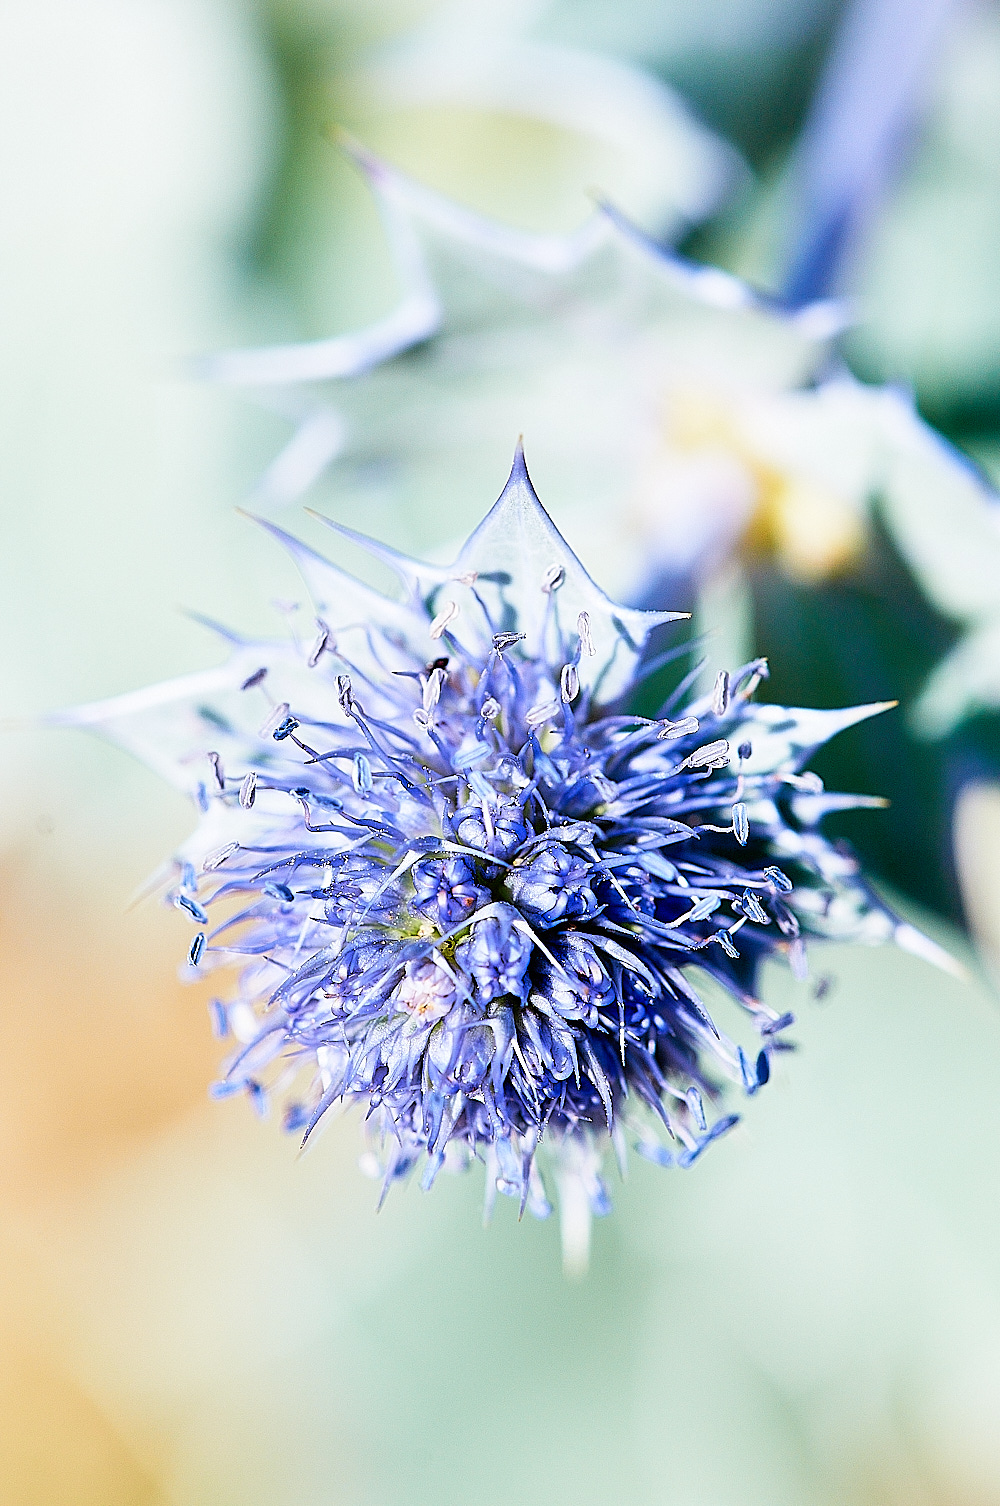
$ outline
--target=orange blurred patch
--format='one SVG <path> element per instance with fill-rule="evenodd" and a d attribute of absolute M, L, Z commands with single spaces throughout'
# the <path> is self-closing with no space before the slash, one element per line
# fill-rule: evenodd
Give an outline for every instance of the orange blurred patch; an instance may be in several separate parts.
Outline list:
<path fill-rule="evenodd" d="M 75 1384 L 17 1345 L 0 1341 L 0 1495 L 7 1506 L 141 1506 L 157 1506 L 163 1499 L 159 1489 L 132 1455 L 106 1416 Z"/>
<path fill-rule="evenodd" d="M 127 912 L 116 895 L 106 898 L 88 895 L 53 864 L 25 861 L 8 863 L 0 881 L 0 1054 L 4 1064 L 0 1103 L 0 1198 L 23 1204 L 68 1187 L 104 1159 L 121 1157 L 204 1097 L 223 1053 L 208 1028 L 205 987 L 181 985 L 176 974 L 188 940 L 187 929 L 151 901 Z"/>

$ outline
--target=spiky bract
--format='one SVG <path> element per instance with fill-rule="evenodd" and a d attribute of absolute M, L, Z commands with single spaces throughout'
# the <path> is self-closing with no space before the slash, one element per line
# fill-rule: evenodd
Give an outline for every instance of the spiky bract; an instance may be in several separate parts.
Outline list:
<path fill-rule="evenodd" d="M 403 600 L 388 601 L 286 536 L 315 599 L 317 636 L 281 645 L 239 641 L 224 668 L 82 713 L 192 790 L 203 812 L 198 831 L 178 857 L 172 898 L 197 924 L 190 968 L 240 965 L 233 999 L 216 1009 L 220 1027 L 239 1038 L 218 1092 L 246 1091 L 259 1106 L 281 1093 L 288 1125 L 308 1134 L 338 1102 L 362 1105 L 370 1152 L 386 1187 L 420 1163 L 426 1188 L 442 1166 L 485 1161 L 488 1201 L 499 1188 L 539 1215 L 549 1210 L 539 1150 L 569 1202 L 607 1209 L 599 1162 L 610 1136 L 622 1157 L 629 1139 L 656 1162 L 686 1165 L 735 1120 L 723 1098 L 725 1083 L 750 1096 L 764 1083 L 790 1021 L 756 996 L 760 961 L 781 956 L 803 972 L 805 935 L 885 940 L 896 924 L 861 882 L 852 858 L 826 841 L 816 826 L 825 809 L 858 802 L 827 795 L 802 765 L 829 735 L 879 708 L 815 713 L 752 703 L 763 661 L 720 677 L 709 697 L 648 719 L 630 713 L 628 699 L 650 629 L 669 616 L 619 608 L 596 588 L 537 502 L 519 453 L 503 496 L 449 569 L 420 565 L 371 545 L 402 579 Z M 698 991 L 699 976 L 721 985 L 744 1013 L 754 1045 L 739 1044 L 717 1027 Z"/>

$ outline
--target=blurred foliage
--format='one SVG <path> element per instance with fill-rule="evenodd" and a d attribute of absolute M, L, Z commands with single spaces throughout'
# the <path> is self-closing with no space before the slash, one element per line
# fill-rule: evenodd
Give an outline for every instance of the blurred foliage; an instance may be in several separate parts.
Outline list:
<path fill-rule="evenodd" d="M 750 573 L 755 643 L 769 659 L 772 675 L 762 688 L 763 698 L 785 704 L 845 705 L 896 699 L 902 706 L 853 730 L 821 751 L 811 763 L 830 789 L 892 796 L 887 812 L 849 812 L 828 819 L 827 830 L 848 837 L 870 872 L 961 923 L 962 909 L 952 866 L 950 836 L 951 784 L 948 773 L 966 734 L 932 742 L 913 738 L 905 716 L 932 667 L 959 637 L 954 626 L 932 610 L 894 545 L 877 511 L 870 524 L 864 550 L 852 568 L 811 586 L 792 581 L 774 565 L 762 564 Z"/>
<path fill-rule="evenodd" d="M 1000 9 L 980 0 L 957 10 L 907 161 L 885 204 L 879 207 L 849 274 L 851 290 L 859 300 L 860 321 L 846 343 L 847 355 L 863 376 L 912 384 L 927 419 L 955 436 L 1000 429 L 1000 263 L 996 250 L 1000 237 Z"/>
<path fill-rule="evenodd" d="M 670 182 L 694 148 L 681 119 L 676 122 L 675 163 L 664 157 L 666 120 L 643 120 L 642 81 L 623 73 L 615 99 L 609 98 L 608 79 L 594 79 L 590 113 L 560 66 L 578 55 L 533 19 L 538 6 L 405 0 L 371 6 L 363 0 L 264 0 L 259 17 L 280 104 L 279 148 L 256 222 L 242 245 L 244 264 L 281 303 L 289 332 L 322 334 L 370 319 L 385 309 L 397 289 L 380 229 L 366 188 L 335 143 L 335 132 L 344 128 L 395 165 L 463 203 L 528 229 L 566 231 L 590 215 L 595 187 L 662 230 L 673 230 L 675 185 Z M 706 197 L 717 197 L 713 181 L 719 168 L 703 153 Z M 617 104 L 626 135 L 618 141 L 607 109 Z M 606 61 L 625 55 L 612 47 Z M 497 66 L 482 67 L 493 52 Z"/>
<path fill-rule="evenodd" d="M 558 1275 L 556 1230 L 503 1219 L 483 1233 L 475 1177 L 392 1198 L 380 1218 L 355 1165 L 357 1123 L 335 1127 L 306 1159 L 239 1105 L 203 1105 L 216 1054 L 198 996 L 173 982 L 183 926 L 150 906 L 123 914 L 128 892 L 186 827 L 187 814 L 156 782 L 109 752 L 19 725 L 5 743 L 0 1275 L 0 1498 L 17 1506 L 365 1506 L 647 1501 L 665 1506 L 985 1506 L 1000 1494 L 996 1357 L 1000 1344 L 1000 1225 L 995 1178 L 1000 1040 L 995 994 L 884 950 L 822 958 L 838 982 L 829 1008 L 783 973 L 768 979 L 769 999 L 800 1014 L 803 1051 L 770 1085 L 750 1123 L 688 1176 L 638 1165 L 597 1237 L 592 1276 L 572 1287 Z M 245 7 L 207 0 L 14 0 L 2 23 L 6 283 L 2 473 L 5 500 L 4 669 L 14 715 L 111 692 L 206 662 L 203 634 L 174 613 L 181 600 L 251 630 L 264 624 L 268 591 L 295 592 L 294 574 L 230 515 L 279 441 L 279 423 L 181 379 L 178 363 L 193 350 L 360 325 L 392 300 L 394 276 L 369 196 L 323 134 L 338 109 L 331 83 L 367 51 L 427 20 L 430 3 L 285 0 Z M 998 719 L 980 713 L 937 743 L 911 736 L 906 710 L 957 629 L 922 593 L 877 513 L 856 564 L 811 585 L 758 558 L 748 577 L 751 632 L 773 664 L 766 695 L 821 704 L 899 696 L 904 706 L 843 736 L 817 763 L 831 785 L 896 795 L 892 808 L 842 820 L 878 876 L 951 916 L 959 914 L 947 835 L 958 787 L 998 776 Z M 973 3 L 956 24 L 917 147 L 849 276 L 865 319 L 845 347 L 858 371 L 914 384 L 922 410 L 1000 474 L 1000 281 L 998 277 L 1000 53 L 995 7 Z M 522 10 L 535 35 L 638 62 L 680 88 L 706 121 L 738 143 L 760 175 L 687 249 L 773 282 L 783 236 L 782 171 L 842 6 L 827 0 L 561 0 Z M 584 162 L 557 131 L 530 132 L 493 118 L 496 176 L 481 205 L 526 217 L 582 206 Z M 469 185 L 470 164 L 433 163 L 449 122 L 410 144 L 446 188 Z M 984 841 L 975 872 L 982 915 L 996 917 L 996 842 Z M 541 142 L 550 172 L 518 200 L 516 177 Z M 976 968 L 957 931 L 913 909 L 912 917 Z"/>
<path fill-rule="evenodd" d="M 932 669 L 960 638 L 958 626 L 935 610 L 899 553 L 877 507 L 866 528 L 865 548 L 845 568 L 814 582 L 793 578 L 776 559 L 758 556 L 745 575 L 750 609 L 749 644 L 769 660 L 770 676 L 759 689 L 757 698 L 779 704 L 831 707 L 897 699 L 900 706 L 837 737 L 810 761 L 829 789 L 890 797 L 885 810 L 847 812 L 827 817 L 824 829 L 849 841 L 870 875 L 962 926 L 965 906 L 957 880 L 952 842 L 952 816 L 957 797 L 967 782 L 995 778 L 1000 766 L 1000 716 L 983 713 L 967 718 L 944 738 L 915 737 L 908 717 Z M 691 626 L 660 631 L 650 656 L 691 643 L 691 651 L 647 681 L 636 703 L 643 714 L 653 715 L 700 654 Z M 657 596 L 675 607 L 696 607 L 681 581 L 663 585 Z"/>

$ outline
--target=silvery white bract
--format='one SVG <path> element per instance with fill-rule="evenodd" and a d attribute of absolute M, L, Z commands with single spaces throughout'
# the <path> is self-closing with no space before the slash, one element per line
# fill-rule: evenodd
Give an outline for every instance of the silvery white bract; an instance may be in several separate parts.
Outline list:
<path fill-rule="evenodd" d="M 813 712 L 752 703 L 764 661 L 720 675 L 709 696 L 688 702 L 689 674 L 655 720 L 629 713 L 629 691 L 663 656 L 642 662 L 649 631 L 673 616 L 618 607 L 593 583 L 536 499 L 519 449 L 505 492 L 449 568 L 420 564 L 377 544 L 369 547 L 399 575 L 400 599 L 390 601 L 274 528 L 300 565 L 316 609 L 316 634 L 307 641 L 249 642 L 231 636 L 232 654 L 221 668 L 68 714 L 66 721 L 103 731 L 192 794 L 201 814 L 197 830 L 175 858 L 170 897 L 196 927 L 187 970 L 240 967 L 233 998 L 215 1006 L 219 1032 L 237 1037 L 218 1092 L 246 1092 L 259 1107 L 280 1095 L 289 1127 L 309 1133 L 338 1102 L 362 1105 L 370 1165 L 388 1186 L 417 1166 L 425 1188 L 442 1168 L 485 1162 L 487 1204 L 499 1189 L 539 1216 L 549 1212 L 547 1181 L 559 1194 L 570 1265 L 585 1258 L 589 1215 L 609 1207 L 600 1167 L 609 1139 L 623 1162 L 629 1142 L 657 1163 L 687 1166 L 736 1119 L 726 1094 L 755 1095 L 792 1021 L 757 996 L 760 963 L 777 956 L 805 975 L 807 937 L 897 942 L 928 954 L 934 949 L 872 896 L 851 856 L 819 833 L 823 813 L 878 801 L 826 793 L 804 764 L 825 739 L 883 707 Z M 740 1040 L 721 1033 L 698 992 L 700 976 L 724 987 L 746 1019 Z"/>
<path fill-rule="evenodd" d="M 388 488 L 396 512 L 434 519 L 463 508 L 503 463 L 511 434 L 524 430 L 554 514 L 572 524 L 617 584 L 641 595 L 666 578 L 702 584 L 763 548 L 798 580 L 820 581 L 858 560 L 875 506 L 929 606 L 960 626 L 960 642 L 940 663 L 913 712 L 922 734 L 940 737 L 971 714 L 1000 705 L 1000 507 L 983 477 L 922 421 L 903 392 L 861 384 L 832 364 L 830 338 L 845 324 L 845 309 L 825 300 L 791 312 L 774 307 L 729 274 L 678 259 L 605 206 L 573 236 L 529 235 L 468 212 L 353 147 L 383 216 L 404 292 L 394 312 L 366 330 L 309 343 L 230 353 L 213 358 L 205 369 L 215 378 L 257 391 L 295 417 L 295 435 L 262 479 L 255 500 L 265 506 L 299 497 L 334 460 L 338 498 L 356 502 Z"/>
<path fill-rule="evenodd" d="M 841 310 L 826 302 L 783 316 L 726 273 L 686 262 L 643 236 L 606 204 L 572 235 L 528 233 L 471 212 L 407 177 L 355 145 L 344 143 L 364 174 L 380 213 L 397 270 L 401 293 L 390 314 L 363 329 L 321 340 L 220 354 L 203 364 L 206 376 L 260 393 L 297 419 L 295 436 L 262 479 L 257 500 L 277 504 L 298 497 L 335 458 L 340 485 L 355 493 L 372 463 L 389 472 L 405 500 L 431 516 L 442 495 L 454 506 L 455 478 L 483 486 L 509 452 L 509 434 L 526 431 L 537 468 L 546 467 L 558 489 L 558 509 L 579 508 L 589 527 L 632 532 L 630 516 L 676 427 L 678 404 L 708 396 L 725 401 L 788 391 L 813 378 L 828 358 L 828 336 L 843 323 Z M 689 486 L 662 497 L 653 476 L 656 510 L 668 509 L 673 563 L 684 564 L 739 526 L 740 499 L 701 489 L 709 532 L 687 509 Z"/>

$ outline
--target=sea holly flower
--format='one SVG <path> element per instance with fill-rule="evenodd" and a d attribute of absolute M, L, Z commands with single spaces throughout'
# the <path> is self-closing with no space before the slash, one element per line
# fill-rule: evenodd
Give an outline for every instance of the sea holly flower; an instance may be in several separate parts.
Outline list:
<path fill-rule="evenodd" d="M 367 505 L 382 531 L 418 544 L 411 518 L 471 521 L 465 510 L 501 463 L 509 434 L 524 428 L 555 519 L 600 567 L 605 585 L 635 602 L 695 606 L 704 625 L 744 638 L 723 657 L 747 657 L 752 641 L 770 653 L 780 672 L 769 693 L 837 705 L 901 694 L 903 714 L 867 735 L 869 763 L 882 766 L 879 788 L 892 802 L 884 824 L 855 836 L 882 877 L 959 921 L 963 916 L 951 873 L 950 807 L 973 767 L 983 777 L 997 777 L 995 719 L 1000 703 L 1000 509 L 991 486 L 923 422 L 904 393 L 859 383 L 837 367 L 831 340 L 845 313 L 829 301 L 790 311 L 764 300 L 731 275 L 683 262 L 605 206 L 573 236 L 531 236 L 467 212 L 361 151 L 355 151 L 397 244 L 402 288 L 431 290 L 435 316 L 419 337 L 386 349 L 375 330 L 302 345 L 230 353 L 212 365 L 216 377 L 300 403 L 304 420 L 288 448 L 260 482 L 259 501 L 277 505 L 309 487 L 333 457 L 328 486 L 338 508 Z M 312 444 L 320 414 L 337 415 L 333 445 Z M 837 654 L 846 616 L 853 626 L 855 651 Z"/>
<path fill-rule="evenodd" d="M 383 155 L 458 198 L 538 228 L 564 230 L 577 226 L 591 209 L 591 185 L 600 181 L 626 208 L 672 241 L 706 217 L 746 174 L 737 152 L 706 128 L 662 79 L 603 53 L 542 39 L 535 7 L 424 0 L 418 7 L 344 0 L 333 6 L 269 0 L 262 42 L 272 49 L 284 124 L 282 157 L 250 256 L 265 282 L 265 296 L 252 301 L 257 339 L 289 337 L 289 318 L 300 333 L 340 326 L 358 306 L 388 309 L 394 296 L 394 268 L 385 253 L 364 187 L 330 142 L 331 130 L 346 129 Z M 438 326 L 438 297 L 409 254 L 406 234 L 391 217 L 383 221 L 404 286 L 399 304 L 344 347 L 318 342 L 340 371 L 393 354 L 426 338 Z M 287 393 L 274 395 L 274 407 L 301 420 L 299 440 L 271 480 L 287 487 L 303 465 L 315 465 L 336 446 L 341 427 L 336 414 Z"/>
<path fill-rule="evenodd" d="M 838 576 L 861 561 L 876 511 L 928 604 L 968 634 L 930 687 L 921 727 L 936 736 L 979 709 L 1000 705 L 995 637 L 1000 540 L 996 492 L 923 422 L 904 393 L 855 381 L 834 363 L 830 341 L 847 322 L 844 307 L 828 299 L 785 311 L 719 269 L 686 262 L 642 234 L 608 205 L 571 236 L 524 234 L 463 209 L 350 144 L 390 231 L 406 310 L 419 292 L 434 305 L 428 322 L 386 344 L 381 327 L 320 341 L 222 354 L 205 365 L 215 379 L 267 393 L 294 393 L 303 416 L 295 437 L 260 482 L 258 500 L 278 504 L 300 494 L 336 459 L 338 499 L 358 498 L 387 467 L 399 498 L 423 518 L 463 507 L 452 478 L 484 486 L 509 433 L 523 427 L 531 436 L 535 465 L 549 476 L 555 516 L 576 528 L 619 587 L 641 597 L 666 579 L 696 590 L 722 573 L 770 558 L 793 580 L 813 584 Z M 334 412 L 338 420 L 316 444 L 318 414 Z"/>
<path fill-rule="evenodd" d="M 619 607 L 593 583 L 537 501 L 519 449 L 505 492 L 450 566 L 421 565 L 378 543 L 368 547 L 399 576 L 400 599 L 385 598 L 268 523 L 298 562 L 315 603 L 316 637 L 255 643 L 227 634 L 232 653 L 223 667 L 70 714 L 131 748 L 192 794 L 201 818 L 173 862 L 168 898 L 193 925 L 187 972 L 239 971 L 232 996 L 214 1006 L 219 1032 L 236 1038 L 217 1093 L 245 1093 L 259 1109 L 281 1098 L 287 1125 L 309 1137 L 337 1103 L 362 1106 L 370 1163 L 387 1189 L 415 1168 L 428 1189 L 442 1168 L 485 1162 L 487 1206 L 499 1190 L 541 1217 L 554 1187 L 565 1207 L 569 1264 L 584 1258 L 587 1217 L 609 1208 L 601 1161 L 610 1143 L 623 1161 L 629 1144 L 661 1165 L 689 1166 L 737 1120 L 732 1098 L 753 1096 L 767 1081 L 792 1021 L 759 996 L 761 963 L 781 958 L 803 977 L 810 939 L 890 940 L 933 956 L 933 947 L 878 902 L 848 852 L 821 835 L 824 813 L 876 801 L 826 792 L 805 766 L 819 744 L 884 706 L 818 712 L 755 704 L 753 694 L 768 668 L 760 659 L 720 675 L 709 694 L 687 701 L 690 673 L 655 719 L 629 710 L 651 630 L 678 615 Z M 698 987 L 702 978 L 730 994 L 745 1024 L 731 1036 L 714 1020 Z"/>
<path fill-rule="evenodd" d="M 783 310 L 728 273 L 687 262 L 642 234 L 608 204 L 572 235 L 531 235 L 469 212 L 345 141 L 366 178 L 392 238 L 405 309 L 420 290 L 435 305 L 429 323 L 387 347 L 377 328 L 319 341 L 222 354 L 205 366 L 214 378 L 249 389 L 299 394 L 307 425 L 261 482 L 260 499 L 280 503 L 302 492 L 336 458 L 340 494 L 357 494 L 374 462 L 391 466 L 403 496 L 429 514 L 444 500 L 454 506 L 453 475 L 485 473 L 512 427 L 525 427 L 556 492 L 556 513 L 586 527 L 595 551 L 623 581 L 684 572 L 704 580 L 736 553 L 770 552 L 795 578 L 813 581 L 845 568 L 863 548 L 866 519 L 876 498 L 885 502 L 893 536 L 934 598 L 938 572 L 910 542 L 936 518 L 942 546 L 954 553 L 946 520 L 950 507 L 983 511 L 994 495 L 923 425 L 901 393 L 853 381 L 832 362 L 831 340 L 848 321 L 843 305 L 827 300 Z M 336 434 L 323 452 L 302 441 L 317 411 L 337 412 Z M 381 422 L 392 411 L 391 433 Z"/>
<path fill-rule="evenodd" d="M 282 504 L 301 494 L 336 459 L 338 491 L 355 496 L 388 467 L 401 496 L 424 518 L 462 506 L 453 486 L 456 473 L 485 488 L 514 431 L 527 429 L 535 461 L 552 475 L 556 514 L 572 520 L 629 586 L 662 569 L 702 572 L 729 551 L 751 521 L 767 452 L 758 457 L 736 431 L 743 402 L 796 390 L 816 377 L 829 359 L 829 336 L 844 323 L 841 309 L 827 301 L 784 315 L 729 274 L 686 262 L 643 235 L 610 205 L 601 205 L 573 235 L 529 233 L 470 212 L 345 140 L 377 203 L 395 259 L 401 291 L 393 314 L 364 330 L 308 342 L 223 353 L 204 362 L 205 375 L 301 409 L 296 434 L 259 483 L 257 501 Z M 324 430 L 319 415 L 337 416 Z"/>

